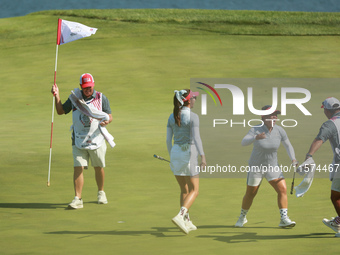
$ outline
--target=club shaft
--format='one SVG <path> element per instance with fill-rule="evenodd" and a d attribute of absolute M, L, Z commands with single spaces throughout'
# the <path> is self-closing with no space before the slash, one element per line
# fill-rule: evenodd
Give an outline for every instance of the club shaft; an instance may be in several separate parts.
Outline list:
<path fill-rule="evenodd" d="M 295 172 L 294 170 L 293 178 L 291 186 L 291 189 L 290 194 L 293 194 L 294 185 L 295 177 Z"/>
<path fill-rule="evenodd" d="M 158 156 L 158 159 L 165 161 L 170 163 L 170 161 L 166 159 L 165 159 L 162 157 Z"/>
<path fill-rule="evenodd" d="M 162 160 L 170 163 L 170 161 L 166 159 L 165 159 L 162 157 L 155 154 L 154 157 L 160 160 Z"/>

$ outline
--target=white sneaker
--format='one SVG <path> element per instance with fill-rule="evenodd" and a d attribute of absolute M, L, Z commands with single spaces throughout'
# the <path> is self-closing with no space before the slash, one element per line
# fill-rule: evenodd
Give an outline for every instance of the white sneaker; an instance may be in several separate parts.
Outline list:
<path fill-rule="evenodd" d="M 248 222 L 246 218 L 246 216 L 240 216 L 238 220 L 235 225 L 235 227 L 244 227 L 242 226 Z"/>
<path fill-rule="evenodd" d="M 69 209 L 78 209 L 83 208 L 83 200 L 78 198 L 79 197 L 75 196 L 71 203 L 68 206 Z"/>
<path fill-rule="evenodd" d="M 187 228 L 186 227 L 185 221 L 184 221 L 183 217 L 182 217 L 179 215 L 175 216 L 173 219 L 172 217 L 172 221 L 183 233 L 188 234 L 189 232 Z"/>
<path fill-rule="evenodd" d="M 197 228 L 192 222 L 192 221 L 185 220 L 185 225 L 187 229 L 189 232 L 195 230 L 197 230 Z"/>
<path fill-rule="evenodd" d="M 287 217 L 283 219 L 282 218 L 279 224 L 279 227 L 284 228 L 291 228 L 295 226 L 296 224 L 297 223 L 289 219 L 289 217 Z"/>
<path fill-rule="evenodd" d="M 108 203 L 105 192 L 103 191 L 98 191 L 98 204 L 106 204 Z"/>
<path fill-rule="evenodd" d="M 340 233 L 339 235 L 340 229 L 340 225 L 336 223 L 335 222 L 335 218 L 334 218 L 330 220 L 329 220 L 325 218 L 322 222 L 327 226 L 336 232 L 337 232 L 336 236 L 338 233 L 340 238 Z"/>

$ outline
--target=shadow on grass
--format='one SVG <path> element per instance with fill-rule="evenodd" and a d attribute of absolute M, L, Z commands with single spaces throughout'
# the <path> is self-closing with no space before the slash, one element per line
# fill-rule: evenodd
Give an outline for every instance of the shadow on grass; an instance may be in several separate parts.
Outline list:
<path fill-rule="evenodd" d="M 330 233 L 320 233 L 300 234 L 296 234 L 262 235 L 255 232 L 244 232 L 242 233 L 234 231 L 226 231 L 205 235 L 197 235 L 193 237 L 197 238 L 201 238 L 210 239 L 217 241 L 228 243 L 232 243 L 255 242 L 263 240 L 282 240 L 295 239 L 318 238 L 334 238 L 334 234 Z M 138 236 L 151 235 L 157 237 L 163 237 L 167 238 L 176 237 L 182 237 L 186 235 L 179 232 L 178 228 L 174 227 L 154 227 L 150 230 L 130 231 L 119 230 L 103 231 L 63 231 L 47 232 L 44 234 L 63 235 L 81 235 L 79 239 L 97 235 L 101 235 Z M 213 225 L 209 226 L 199 226 L 198 229 L 235 229 L 234 226 Z M 199 230 L 194 232 L 195 234 L 199 234 Z M 283 229 L 281 230 L 285 231 L 288 229 Z"/>
<path fill-rule="evenodd" d="M 213 240 L 228 243 L 238 243 L 257 242 L 263 240 L 277 240 L 300 239 L 306 239 L 312 238 L 310 239 L 316 238 L 320 239 L 321 238 L 334 238 L 334 233 L 317 233 L 303 234 L 299 234 L 293 235 L 295 234 L 287 235 L 260 235 L 255 232 L 245 233 L 227 232 L 223 232 L 225 233 L 220 233 L 220 235 L 215 234 L 213 235 L 203 235 L 197 236 L 198 238 L 213 239 Z"/>
<path fill-rule="evenodd" d="M 25 209 L 50 209 L 65 208 L 66 205 L 67 207 L 67 204 L 63 204 L 47 203 L 0 203 L 0 208 L 6 208 Z"/>
<path fill-rule="evenodd" d="M 262 240 L 277 240 L 294 239 L 317 238 L 334 238 L 334 233 L 320 233 L 298 234 L 283 234 L 275 235 L 277 234 L 269 235 L 261 235 L 256 232 L 249 232 L 257 229 L 275 229 L 283 231 L 282 233 L 288 231 L 293 231 L 293 228 L 285 228 L 265 226 L 258 226 L 260 227 L 255 226 L 240 228 L 236 228 L 232 225 L 226 226 L 228 225 L 203 225 L 197 227 L 200 229 L 233 229 L 236 231 L 228 232 L 215 232 L 210 235 L 197 235 L 196 237 L 200 238 L 204 238 L 211 239 L 222 242 L 231 243 L 252 242 L 256 242 Z M 257 225 L 264 222 L 258 222 Z M 248 233 L 247 230 L 250 230 Z"/>
<path fill-rule="evenodd" d="M 86 235 L 85 236 L 86 237 L 98 235 L 117 235 L 121 236 L 123 235 L 132 236 L 136 236 L 151 235 L 157 237 L 174 237 L 185 236 L 185 235 L 180 233 L 178 229 L 179 228 L 174 227 L 170 228 L 161 227 L 159 228 L 152 228 L 152 230 L 130 231 L 119 230 L 103 231 L 64 231 L 46 232 L 45 234 L 69 235 Z M 176 235 L 166 235 L 167 232 L 167 234 L 172 233 Z M 82 237 L 79 237 L 79 239 L 84 238 L 84 236 Z"/>
<path fill-rule="evenodd" d="M 58 209 L 60 208 L 71 211 L 75 209 L 72 209 L 68 208 L 68 203 L 0 203 L 0 208 L 6 208 L 25 209 Z M 91 201 L 87 202 L 84 202 L 84 204 L 98 204 L 98 202 L 96 201 Z"/>
<path fill-rule="evenodd" d="M 200 229 L 217 229 L 221 228 L 225 229 L 226 228 L 239 229 L 241 228 L 235 228 L 234 225 L 202 225 L 200 226 L 196 226 Z M 279 227 L 267 226 L 257 226 L 249 227 L 247 226 L 243 228 L 246 229 L 280 229 Z M 264 222 L 259 222 L 257 223 L 252 223 L 255 224 L 259 224 Z"/>

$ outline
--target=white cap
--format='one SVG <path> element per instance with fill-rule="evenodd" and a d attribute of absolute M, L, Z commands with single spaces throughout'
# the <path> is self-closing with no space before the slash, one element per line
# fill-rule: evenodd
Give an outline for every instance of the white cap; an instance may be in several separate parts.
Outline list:
<path fill-rule="evenodd" d="M 330 110 L 340 109 L 340 101 L 337 99 L 333 97 L 330 97 L 328 98 L 322 102 L 322 104 L 321 108 L 324 108 Z"/>

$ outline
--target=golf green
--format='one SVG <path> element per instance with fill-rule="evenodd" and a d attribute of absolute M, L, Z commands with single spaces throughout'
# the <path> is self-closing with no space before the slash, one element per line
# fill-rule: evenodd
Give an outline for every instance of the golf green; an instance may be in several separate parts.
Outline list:
<path fill-rule="evenodd" d="M 167 119 L 172 111 L 173 91 L 190 87 L 190 78 L 321 78 L 339 78 L 340 39 L 336 31 L 339 14 L 319 13 L 313 16 L 283 14 L 277 18 L 275 12 L 268 12 L 268 17 L 275 21 L 266 20 L 266 12 L 233 12 L 185 10 L 111 10 L 90 12 L 86 15 L 86 10 L 41 12 L 23 17 L 0 19 L 0 74 L 2 94 L 1 100 L 0 153 L 0 254 L 69 254 L 73 253 L 130 254 L 250 254 L 287 254 L 293 251 L 297 254 L 338 254 L 337 240 L 332 230 L 323 225 L 322 219 L 336 215 L 330 200 L 330 181 L 326 178 L 316 178 L 307 194 L 301 198 L 289 195 L 289 216 L 298 223 L 294 229 L 278 229 L 279 217 L 275 192 L 265 180 L 248 215 L 248 224 L 243 228 L 235 228 L 246 186 L 245 178 L 200 178 L 200 195 L 189 212 L 198 229 L 185 236 L 170 222 L 179 210 L 179 187 L 167 163 L 153 158 L 154 153 L 169 159 L 165 143 Z M 62 100 L 66 100 L 72 89 L 79 87 L 79 75 L 89 71 L 94 77 L 97 90 L 102 92 L 110 99 L 113 121 L 107 128 L 115 138 L 116 147 L 107 151 L 105 189 L 109 202 L 106 206 L 96 204 L 97 193 L 93 168 L 85 169 L 85 183 L 83 192 L 84 208 L 79 210 L 66 210 L 67 205 L 73 198 L 73 163 L 70 137 L 71 115 L 61 116 L 55 115 L 54 121 L 51 186 L 46 187 L 48 168 L 52 105 L 51 88 L 53 81 L 56 47 L 57 18 L 78 22 L 99 29 L 94 36 L 59 46 L 57 80 Z M 310 144 L 318 132 L 320 126 L 326 119 L 320 107 L 322 101 L 329 96 L 340 97 L 336 87 L 324 84 L 308 87 L 313 96 L 308 104 L 314 115 L 297 128 L 287 130 L 298 159 L 302 162 Z M 226 151 L 226 158 L 232 150 L 234 162 L 247 164 L 251 148 L 244 153 L 240 143 L 248 129 L 237 130 L 232 147 L 228 146 L 228 137 L 221 137 L 220 141 Z M 329 164 L 332 158 L 330 145 L 325 144 L 314 157 L 321 164 Z M 279 158 L 288 159 L 283 146 L 279 152 Z M 288 188 L 292 180 L 292 174 L 286 174 Z"/>

